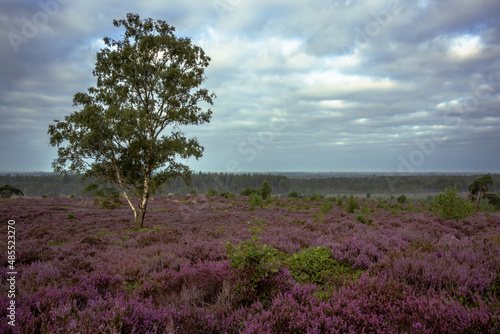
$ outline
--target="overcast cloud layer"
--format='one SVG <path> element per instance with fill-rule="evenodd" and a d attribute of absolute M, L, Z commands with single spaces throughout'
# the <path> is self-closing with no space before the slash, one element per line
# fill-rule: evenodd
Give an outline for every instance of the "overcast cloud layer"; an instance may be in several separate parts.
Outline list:
<path fill-rule="evenodd" d="M 496 0 L 382 0 L 359 1 L 355 0 L 209 0 L 205 1 L 143 0 L 138 1 L 56 0 L 27 1 L 3 0 L 0 12 L 0 171 L 49 171 L 57 150 L 48 145 L 47 126 L 74 111 L 72 104 L 73 95 L 95 84 L 92 72 L 97 52 L 103 47 L 102 37 L 120 38 L 122 31 L 112 25 L 113 19 L 124 18 L 128 12 L 138 13 L 143 18 L 163 19 L 175 27 L 177 36 L 189 37 L 211 57 L 205 87 L 217 94 L 211 123 L 186 129 L 187 134 L 197 137 L 205 149 L 204 158 L 188 162 L 193 169 L 204 171 L 380 171 L 403 172 L 442 171 L 500 171 L 500 2 Z"/>

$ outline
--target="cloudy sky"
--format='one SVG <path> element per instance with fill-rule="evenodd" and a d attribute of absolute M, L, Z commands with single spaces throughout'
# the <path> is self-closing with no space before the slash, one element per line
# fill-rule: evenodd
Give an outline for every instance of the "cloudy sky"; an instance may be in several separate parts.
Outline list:
<path fill-rule="evenodd" d="M 85 0 L 3 0 L 0 7 L 0 171 L 49 171 L 57 150 L 48 144 L 47 126 L 74 111 L 72 104 L 73 95 L 96 84 L 92 73 L 97 52 L 103 47 L 102 38 L 107 36 L 119 39 L 123 30 L 113 26 L 112 20 L 124 18 L 128 12 L 137 13 L 143 18 L 163 19 L 176 28 L 176 35 L 191 38 L 194 43 L 202 47 L 212 60 L 206 72 L 205 87 L 217 95 L 210 124 L 185 129 L 188 135 L 197 137 L 206 150 L 200 161 L 188 161 L 194 170 L 227 172 L 246 171 L 378 171 L 401 172 L 446 171 L 500 171 L 500 1 L 495 0 L 160 0 L 119 1 Z"/>

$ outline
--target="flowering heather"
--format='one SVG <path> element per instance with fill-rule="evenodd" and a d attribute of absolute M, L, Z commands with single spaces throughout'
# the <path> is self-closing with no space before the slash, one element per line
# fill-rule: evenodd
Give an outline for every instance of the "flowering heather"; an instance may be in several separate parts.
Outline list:
<path fill-rule="evenodd" d="M 500 332 L 500 214 L 478 212 L 462 220 L 447 219 L 433 215 L 419 204 L 399 203 L 397 210 L 367 200 L 350 214 L 344 206 L 330 205 L 323 199 L 308 200 L 284 198 L 273 199 L 251 209 L 246 197 L 227 198 L 199 196 L 156 197 L 151 199 L 144 229 L 134 230 L 129 210 L 125 205 L 109 211 L 93 204 L 93 200 L 76 198 L 6 199 L 0 201 L 0 215 L 3 221 L 16 220 L 16 327 L 9 326 L 5 320 L 0 323 L 0 333 L 496 333 Z M 0 271 L 2 290 L 7 292 L 7 237 L 0 241 L 3 250 Z M 6 318 L 9 300 L 5 292 L 0 297 L 0 316 Z"/>

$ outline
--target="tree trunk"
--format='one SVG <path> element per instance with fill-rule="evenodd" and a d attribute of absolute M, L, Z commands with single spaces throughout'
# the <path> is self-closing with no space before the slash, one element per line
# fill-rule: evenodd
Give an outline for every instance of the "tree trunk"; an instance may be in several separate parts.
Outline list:
<path fill-rule="evenodd" d="M 146 212 L 146 208 L 140 208 L 137 213 L 136 217 L 135 218 L 135 229 L 139 229 L 143 228 L 145 214 Z"/>
<path fill-rule="evenodd" d="M 149 193 L 149 179 L 145 179 L 145 191 L 142 196 L 142 199 L 140 200 L 135 221 L 135 228 L 138 229 L 144 228 L 143 227 L 145 214 L 147 209 L 147 206 L 150 194 Z"/>
<path fill-rule="evenodd" d="M 476 212 L 478 212 L 479 211 L 479 207 L 482 194 L 482 188 L 478 193 L 478 197 L 476 207 Z"/>

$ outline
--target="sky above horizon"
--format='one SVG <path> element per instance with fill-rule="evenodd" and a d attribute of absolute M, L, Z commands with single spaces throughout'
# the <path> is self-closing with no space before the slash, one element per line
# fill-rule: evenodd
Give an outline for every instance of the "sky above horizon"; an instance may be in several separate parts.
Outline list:
<path fill-rule="evenodd" d="M 213 115 L 210 123 L 184 129 L 188 136 L 196 136 L 205 149 L 203 158 L 188 161 L 189 166 L 197 171 L 238 172 L 289 171 L 378 171 L 393 172 L 458 171 L 499 172 L 500 161 L 500 2 L 496 0 L 395 0 L 384 1 L 330 0 L 184 0 L 99 1 L 55 0 L 25 1 L 7 0 L 2 2 L 0 14 L 0 171 L 52 171 L 51 164 L 58 151 L 49 145 L 48 125 L 74 111 L 72 104 L 74 94 L 95 85 L 95 79 L 92 75 L 97 53 L 104 46 L 102 39 L 107 36 L 119 39 L 124 29 L 114 27 L 112 21 L 135 12 L 143 18 L 161 19 L 174 26 L 178 37 L 190 37 L 211 59 L 204 87 L 217 95 L 212 107 Z"/>

